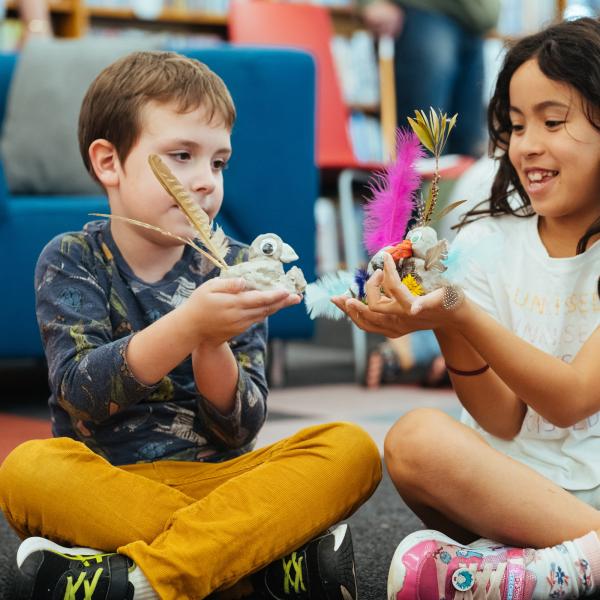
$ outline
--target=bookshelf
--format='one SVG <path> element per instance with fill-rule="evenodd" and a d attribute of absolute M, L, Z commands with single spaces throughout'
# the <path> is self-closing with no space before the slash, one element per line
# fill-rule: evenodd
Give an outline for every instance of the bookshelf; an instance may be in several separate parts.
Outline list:
<path fill-rule="evenodd" d="M 185 27 L 197 30 L 212 31 L 225 39 L 227 22 L 226 7 L 227 0 L 221 0 L 219 11 L 192 8 L 201 4 L 197 0 L 165 0 L 165 7 L 157 18 L 150 21 L 138 18 L 132 8 L 128 8 L 123 0 L 108 1 L 104 0 L 47 0 L 52 18 L 55 34 L 60 37 L 82 37 L 95 22 L 111 23 L 116 27 L 131 25 L 150 28 L 160 26 Z M 347 37 L 362 26 L 361 21 L 353 0 L 348 0 L 348 4 L 340 5 L 336 4 L 328 6 L 331 13 L 336 33 Z M 8 16 L 13 18 L 17 16 L 15 0 L 7 0 L 5 4 Z M 562 14 L 569 0 L 554 0 L 556 15 Z"/>
<path fill-rule="evenodd" d="M 112 26 L 116 29 L 133 26 L 146 29 L 169 28 L 180 30 L 184 29 L 201 32 L 212 32 L 223 38 L 227 35 L 227 16 L 224 4 L 221 11 L 203 10 L 196 8 L 185 8 L 186 0 L 165 1 L 166 6 L 156 19 L 146 20 L 137 16 L 131 7 L 126 6 L 127 2 L 116 0 L 116 2 L 87 0 L 49 0 L 48 4 L 56 36 L 71 38 L 81 37 L 97 24 L 104 26 Z M 336 5 L 329 7 L 336 32 L 347 37 L 362 25 L 356 9 L 351 5 L 344 6 Z M 7 0 L 6 5 L 8 18 L 18 18 L 17 4 L 16 0 Z"/>
<path fill-rule="evenodd" d="M 85 7 L 82 0 L 49 0 L 48 5 L 52 20 L 53 28 L 56 35 L 60 37 L 79 37 L 85 33 L 86 24 Z M 17 4 L 14 0 L 8 0 L 5 4 L 8 19 L 15 19 L 18 17 Z"/>
<path fill-rule="evenodd" d="M 166 24 L 206 25 L 211 26 L 226 26 L 227 22 L 227 16 L 221 14 L 205 12 L 185 10 L 174 8 L 164 8 L 160 15 L 155 21 Z M 99 6 L 90 6 L 86 8 L 89 19 L 111 19 L 117 21 L 144 21 L 136 16 L 132 8 L 115 8 Z"/>

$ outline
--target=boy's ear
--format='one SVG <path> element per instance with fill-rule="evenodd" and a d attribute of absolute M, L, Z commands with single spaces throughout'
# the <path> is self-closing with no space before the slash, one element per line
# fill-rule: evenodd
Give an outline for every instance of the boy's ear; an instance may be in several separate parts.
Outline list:
<path fill-rule="evenodd" d="M 118 155 L 115 147 L 112 143 L 105 139 L 96 139 L 91 143 L 88 151 L 90 162 L 96 176 L 102 185 L 106 188 L 118 185 L 119 181 L 119 167 L 120 167 Z"/>

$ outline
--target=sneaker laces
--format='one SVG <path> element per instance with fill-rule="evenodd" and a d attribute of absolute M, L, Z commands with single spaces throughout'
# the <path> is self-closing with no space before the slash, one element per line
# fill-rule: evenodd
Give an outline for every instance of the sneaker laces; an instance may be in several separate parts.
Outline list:
<path fill-rule="evenodd" d="M 297 560 L 297 553 L 293 552 L 288 558 L 290 559 L 282 558 L 283 569 L 284 573 L 284 592 L 286 595 L 290 593 L 290 586 L 296 594 L 301 590 L 306 593 L 306 588 L 304 584 L 303 577 L 302 564 L 304 560 L 304 556 L 300 556 Z"/>
<path fill-rule="evenodd" d="M 502 600 L 501 587 L 502 579 L 507 566 L 506 562 L 495 564 L 488 562 L 479 570 L 477 564 L 473 563 L 471 565 L 459 564 L 458 570 L 463 572 L 466 570 L 470 572 L 474 579 L 474 584 L 468 591 L 456 591 L 454 600 Z M 443 585 L 440 589 L 444 589 Z"/>
<path fill-rule="evenodd" d="M 93 594 L 100 578 L 105 568 L 101 567 L 95 571 L 91 580 L 87 579 L 88 572 L 82 571 L 75 582 L 72 575 L 67 575 L 67 584 L 63 600 L 93 600 Z M 57 552 L 55 553 L 72 561 L 79 561 L 86 567 L 92 566 L 89 561 L 94 561 L 98 564 L 103 562 L 103 558 L 108 554 L 86 555 L 68 555 Z M 83 584 L 83 588 L 84 596 L 78 599 L 75 595 L 80 589 Z"/>

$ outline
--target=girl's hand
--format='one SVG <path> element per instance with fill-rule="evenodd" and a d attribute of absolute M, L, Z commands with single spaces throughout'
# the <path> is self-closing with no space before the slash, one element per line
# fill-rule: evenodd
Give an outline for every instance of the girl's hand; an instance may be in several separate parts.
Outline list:
<path fill-rule="evenodd" d="M 422 329 L 433 329 L 456 324 L 461 313 L 459 309 L 464 307 L 464 295 L 459 288 L 441 288 L 422 296 L 415 296 L 411 294 L 406 286 L 402 283 L 391 255 L 385 254 L 384 259 L 384 271 L 376 272 L 366 284 L 367 303 L 372 310 L 382 314 L 397 315 L 411 320 Z M 448 289 L 455 290 L 456 297 L 453 302 L 449 302 Z"/>
<path fill-rule="evenodd" d="M 349 317 L 351 321 L 366 332 L 380 334 L 389 338 L 396 338 L 421 328 L 423 327 L 416 327 L 415 324 L 397 315 L 391 314 L 382 314 L 373 311 L 366 305 L 362 302 L 356 299 L 343 296 L 332 297 L 332 302 Z"/>
<path fill-rule="evenodd" d="M 365 285 L 367 305 L 356 299 L 340 296 L 332 298 L 332 302 L 341 310 L 360 328 L 368 332 L 381 334 L 391 338 L 398 337 L 417 330 L 435 329 L 451 325 L 454 321 L 458 311 L 448 311 L 442 306 L 444 290 L 440 289 L 423 296 L 413 296 L 401 281 L 391 256 L 384 256 L 384 270 L 375 272 Z"/>

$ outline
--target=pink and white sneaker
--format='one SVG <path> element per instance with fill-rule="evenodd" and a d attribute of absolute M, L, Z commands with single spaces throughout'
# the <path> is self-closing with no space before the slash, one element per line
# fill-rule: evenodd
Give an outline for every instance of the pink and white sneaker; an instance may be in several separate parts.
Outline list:
<path fill-rule="evenodd" d="M 484 545 L 480 543 L 464 546 L 441 533 L 433 530 L 424 530 L 408 535 L 397 548 L 391 562 L 388 578 L 387 600 L 531 600 L 537 580 L 535 574 L 526 568 L 533 557 L 533 551 L 502 546 L 494 542 Z"/>

